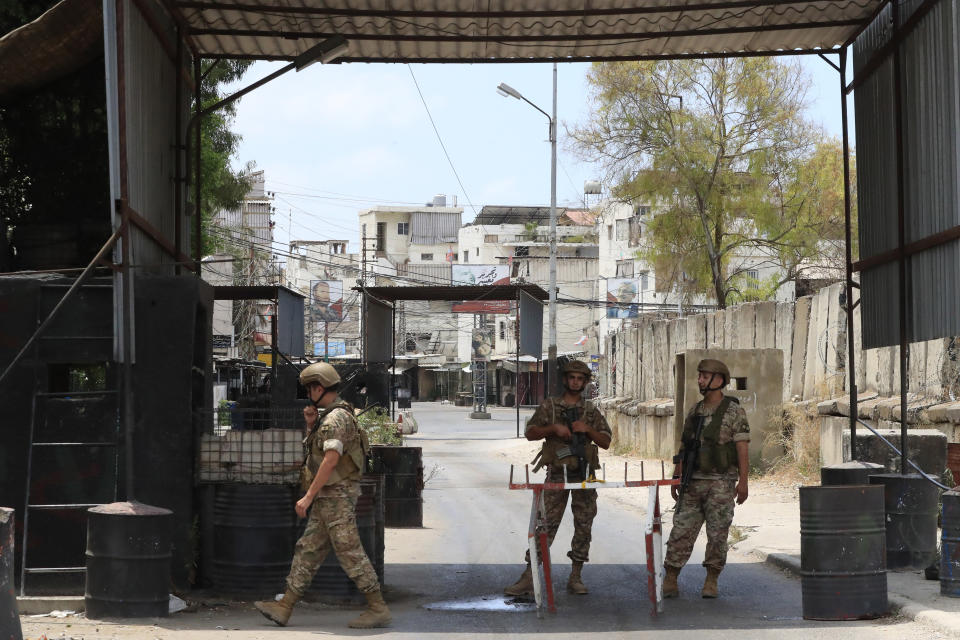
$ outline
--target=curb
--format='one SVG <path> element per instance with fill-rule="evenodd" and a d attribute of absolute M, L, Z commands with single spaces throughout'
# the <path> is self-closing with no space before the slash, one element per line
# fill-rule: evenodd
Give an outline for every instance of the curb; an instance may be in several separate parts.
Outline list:
<path fill-rule="evenodd" d="M 960 630 L 956 623 L 956 615 L 928 607 L 906 597 L 888 592 L 888 601 L 891 615 L 898 615 L 932 628 L 939 632 L 945 633 L 960 638 Z M 801 569 L 800 559 L 798 555 L 770 550 L 763 548 L 756 548 L 750 552 L 765 563 L 791 573 L 799 578 Z"/>
<path fill-rule="evenodd" d="M 19 615 L 24 616 L 48 614 L 53 611 L 72 611 L 78 613 L 85 610 L 85 600 L 84 596 L 19 596 L 16 598 Z"/>

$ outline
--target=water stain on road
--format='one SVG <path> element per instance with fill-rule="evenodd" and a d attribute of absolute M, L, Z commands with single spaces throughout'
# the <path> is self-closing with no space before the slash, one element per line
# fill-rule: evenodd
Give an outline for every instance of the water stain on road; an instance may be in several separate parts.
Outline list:
<path fill-rule="evenodd" d="M 471 611 L 518 612 L 532 612 L 536 610 L 536 604 L 531 601 L 505 597 L 501 595 L 491 595 L 468 599 L 442 601 L 423 605 L 424 609 L 435 611 Z"/>

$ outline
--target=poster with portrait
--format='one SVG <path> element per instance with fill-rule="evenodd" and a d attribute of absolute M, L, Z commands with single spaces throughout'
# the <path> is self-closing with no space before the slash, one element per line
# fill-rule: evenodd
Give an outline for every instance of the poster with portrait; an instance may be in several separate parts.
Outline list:
<path fill-rule="evenodd" d="M 312 280 L 310 284 L 310 292 L 309 305 L 310 317 L 313 322 L 340 322 L 343 318 L 343 281 L 331 280 Z"/>
<path fill-rule="evenodd" d="M 477 327 L 473 329 L 471 344 L 472 361 L 489 361 L 494 345 L 494 326 L 487 326 L 485 327 Z"/>
<path fill-rule="evenodd" d="M 640 289 L 638 280 L 631 278 L 609 278 L 607 282 L 607 318 L 636 318 L 639 313 L 638 297 Z"/>
<path fill-rule="evenodd" d="M 451 278 L 454 286 L 481 286 L 510 285 L 509 268 L 506 264 L 488 265 L 454 264 L 451 268 Z M 475 300 L 473 301 L 465 301 L 453 304 L 451 309 L 455 313 L 510 313 L 510 301 L 489 301 Z"/>

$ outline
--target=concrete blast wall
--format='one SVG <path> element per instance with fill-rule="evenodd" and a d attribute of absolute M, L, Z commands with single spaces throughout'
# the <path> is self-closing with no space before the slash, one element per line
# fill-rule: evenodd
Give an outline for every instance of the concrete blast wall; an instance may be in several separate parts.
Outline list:
<path fill-rule="evenodd" d="M 773 349 L 782 352 L 782 402 L 817 402 L 849 393 L 847 330 L 847 317 L 843 306 L 844 286 L 839 282 L 792 303 L 767 302 L 749 303 L 718 311 L 679 318 L 665 318 L 655 314 L 642 315 L 616 333 L 607 335 L 600 376 L 604 397 L 598 402 L 614 429 L 614 445 L 635 450 L 638 454 L 660 457 L 669 456 L 675 436 L 672 418 L 676 393 L 676 354 L 702 349 Z M 947 338 L 911 344 L 908 377 L 910 397 L 924 407 L 960 399 L 960 338 Z M 854 311 L 855 364 L 858 392 L 864 400 L 900 394 L 899 347 L 862 350 L 860 339 L 860 305 Z M 952 441 L 954 426 L 942 428 Z M 670 423 L 666 436 L 658 420 Z M 670 441 L 669 447 L 659 440 L 664 436 Z"/>

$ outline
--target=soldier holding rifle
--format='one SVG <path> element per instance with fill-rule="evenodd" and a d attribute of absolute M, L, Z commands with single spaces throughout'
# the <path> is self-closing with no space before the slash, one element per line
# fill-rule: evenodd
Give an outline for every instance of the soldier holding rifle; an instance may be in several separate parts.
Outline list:
<path fill-rule="evenodd" d="M 544 440 L 543 447 L 534 461 L 534 471 L 547 466 L 546 483 L 580 482 L 594 475 L 599 466 L 598 448 L 608 449 L 613 435 L 603 416 L 592 403 L 583 399 L 582 394 L 591 376 L 590 366 L 574 359 L 564 366 L 562 374 L 564 392 L 561 397 L 545 399 L 527 423 L 525 435 L 529 441 Z M 567 587 L 569 593 L 582 595 L 589 593 L 581 578 L 582 565 L 588 560 L 592 523 L 597 513 L 597 492 L 593 489 L 574 490 L 571 503 L 574 520 L 574 533 L 568 557 L 572 560 L 572 568 Z M 548 544 L 552 543 L 561 522 L 570 490 L 547 490 L 543 492 Z M 520 596 L 533 594 L 531 559 L 528 549 L 526 556 L 526 569 L 517 582 L 504 590 L 506 595 Z"/>
<path fill-rule="evenodd" d="M 678 574 L 688 560 L 701 527 L 706 521 L 707 547 L 703 564 L 707 570 L 707 576 L 701 593 L 703 598 L 716 598 L 718 594 L 718 577 L 726 563 L 728 531 L 733 518 L 735 504 L 742 504 L 748 498 L 749 442 L 749 427 L 744 410 L 736 399 L 723 393 L 730 380 L 729 368 L 720 360 L 704 359 L 698 365 L 698 388 L 703 397 L 691 410 L 684 421 L 681 449 L 676 457 L 673 477 L 682 479 L 681 485 L 671 486 L 671 494 L 677 502 L 664 563 L 665 573 L 662 595 L 666 598 L 679 596 Z"/>

